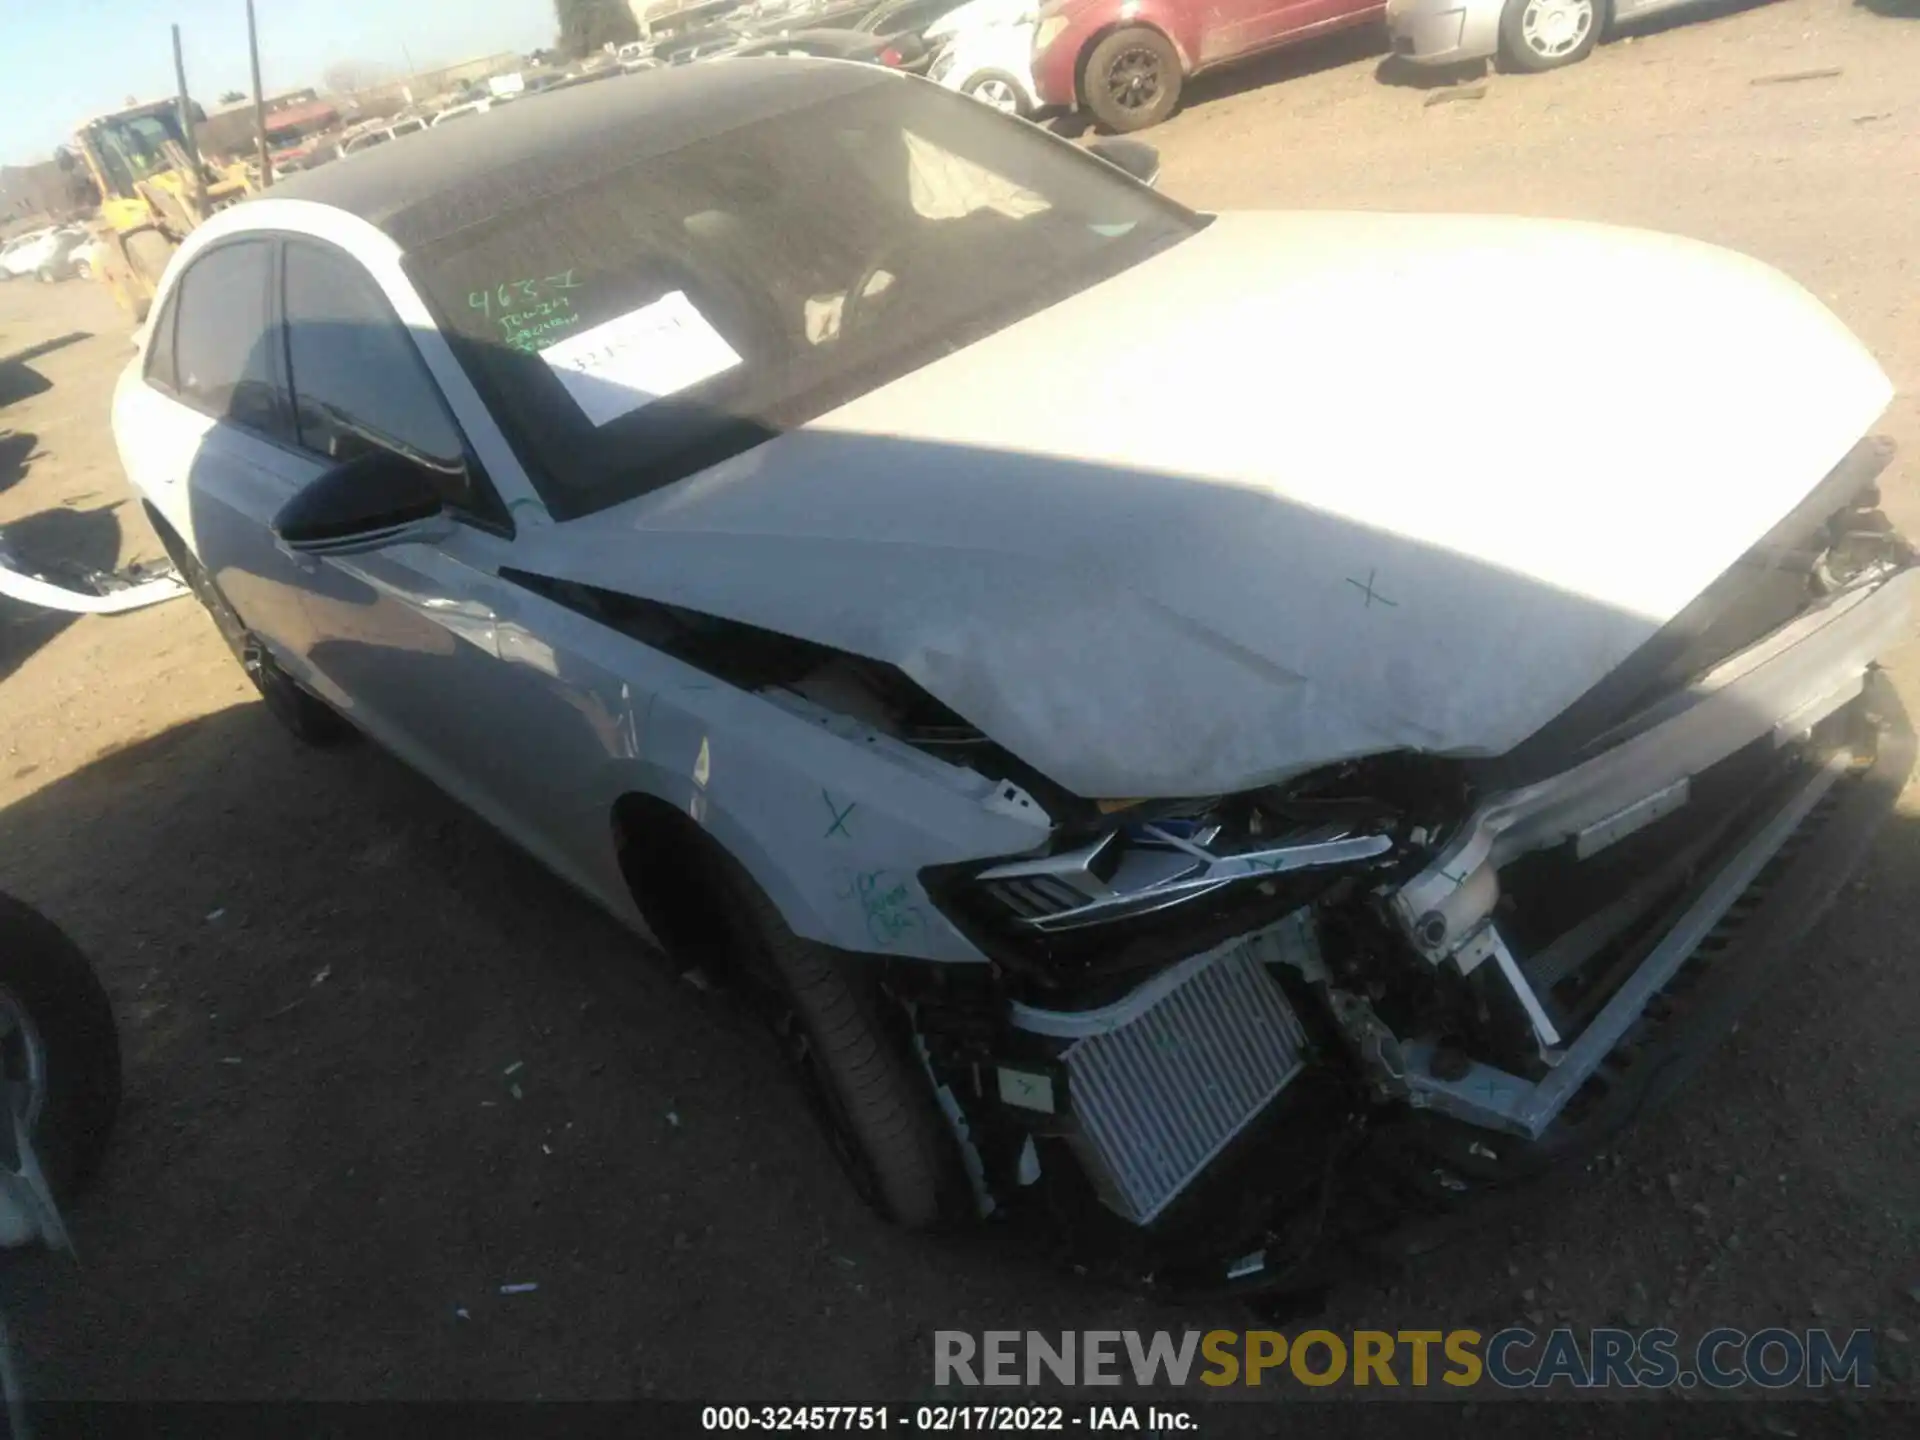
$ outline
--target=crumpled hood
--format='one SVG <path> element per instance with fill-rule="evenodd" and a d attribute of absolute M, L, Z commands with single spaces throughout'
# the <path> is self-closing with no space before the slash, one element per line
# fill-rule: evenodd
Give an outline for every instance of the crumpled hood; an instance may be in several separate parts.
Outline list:
<path fill-rule="evenodd" d="M 1638 648 L 1802 499 L 1877 419 L 1891 392 L 1874 360 L 1813 296 L 1757 261 L 1690 241 L 1600 226 L 1479 217 L 1227 215 L 1160 256 L 705 473 L 590 518 L 524 534 L 527 568 L 686 606 L 893 663 L 981 730 L 1069 789 L 1092 798 L 1212 794 L 1266 784 L 1333 761 L 1400 748 L 1461 757 L 1499 755 L 1527 738 Z"/>

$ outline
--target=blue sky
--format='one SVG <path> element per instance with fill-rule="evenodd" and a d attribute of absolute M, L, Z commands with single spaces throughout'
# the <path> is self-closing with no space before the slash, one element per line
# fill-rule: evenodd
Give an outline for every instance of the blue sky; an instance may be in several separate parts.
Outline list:
<path fill-rule="evenodd" d="M 0 43 L 9 59 L 4 91 L 0 93 L 0 163 L 24 163 L 46 158 L 82 118 L 120 106 L 130 94 L 145 102 L 174 93 L 170 24 L 181 24 L 190 86 L 196 99 L 211 109 L 225 90 L 249 90 L 244 0 L 0 0 Z M 551 44 L 556 30 L 552 0 L 256 0 L 264 84 L 268 92 L 317 83 L 329 64 L 352 60 L 404 71 L 409 52 L 416 67 L 426 68 L 504 49 L 527 50 Z"/>

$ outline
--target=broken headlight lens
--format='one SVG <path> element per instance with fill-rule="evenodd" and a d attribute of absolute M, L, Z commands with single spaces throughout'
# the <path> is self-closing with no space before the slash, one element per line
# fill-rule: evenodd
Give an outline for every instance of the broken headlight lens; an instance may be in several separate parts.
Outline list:
<path fill-rule="evenodd" d="M 1271 794 L 1191 802 L 1148 801 L 1101 830 L 1059 838 L 1051 855 L 928 868 L 920 877 L 943 912 L 985 952 L 1050 989 L 1093 979 L 1123 981 L 1278 918 L 1354 874 L 1395 862 L 1400 849 L 1400 826 L 1389 809 L 1376 805 L 1273 803 Z"/>
<path fill-rule="evenodd" d="M 1213 819 L 1169 818 L 1128 823 L 1087 844 L 1054 855 L 993 866 L 976 874 L 973 881 L 1017 923 L 1041 932 L 1057 932 L 1111 923 L 1174 906 L 1235 885 L 1259 883 L 1277 876 L 1377 860 L 1393 849 L 1391 834 L 1333 823 L 1298 830 L 1263 842 L 1253 835 L 1227 839 L 1224 826 Z"/>

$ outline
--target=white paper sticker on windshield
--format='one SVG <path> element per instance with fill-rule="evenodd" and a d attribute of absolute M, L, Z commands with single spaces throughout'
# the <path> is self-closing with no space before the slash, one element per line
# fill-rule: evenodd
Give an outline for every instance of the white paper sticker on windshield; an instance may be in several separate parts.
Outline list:
<path fill-rule="evenodd" d="M 743 363 L 740 357 L 683 293 L 677 290 L 648 305 L 561 340 L 539 352 L 594 426 L 603 426 L 662 397 L 671 395 Z"/>

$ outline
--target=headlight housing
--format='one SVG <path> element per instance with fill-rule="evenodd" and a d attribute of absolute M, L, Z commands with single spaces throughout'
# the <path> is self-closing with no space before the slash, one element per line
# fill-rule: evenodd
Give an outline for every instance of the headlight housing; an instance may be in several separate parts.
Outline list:
<path fill-rule="evenodd" d="M 1392 866 L 1403 856 L 1403 825 L 1392 810 L 1376 802 L 1299 805 L 1268 792 L 1193 802 L 1153 802 L 1127 811 L 1097 833 L 1058 839 L 1049 855 L 930 868 L 920 876 L 931 898 L 982 950 L 1045 990 L 1079 989 L 1108 980 L 1120 984 L 1285 914 L 1319 896 L 1346 877 Z"/>
<path fill-rule="evenodd" d="M 1061 34 L 1066 28 L 1069 22 L 1066 16 L 1054 13 L 1039 20 L 1034 32 L 1033 53 L 1037 55 L 1045 51 Z"/>

